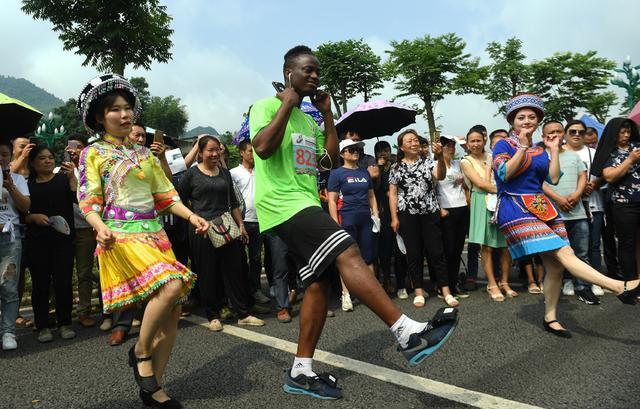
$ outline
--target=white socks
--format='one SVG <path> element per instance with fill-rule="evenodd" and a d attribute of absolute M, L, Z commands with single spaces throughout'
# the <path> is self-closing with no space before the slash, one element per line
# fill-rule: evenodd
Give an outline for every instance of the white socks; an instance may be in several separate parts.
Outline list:
<path fill-rule="evenodd" d="M 390 328 L 391 331 L 395 336 L 398 342 L 402 348 L 406 348 L 411 334 L 421 332 L 427 327 L 428 323 L 421 323 L 413 320 L 409 318 L 403 314 Z"/>
<path fill-rule="evenodd" d="M 315 372 L 313 372 L 312 368 L 313 358 L 303 358 L 295 357 L 292 369 L 291 370 L 291 377 L 294 378 L 300 375 L 300 374 L 304 374 L 306 376 L 313 377 L 317 376 Z"/>

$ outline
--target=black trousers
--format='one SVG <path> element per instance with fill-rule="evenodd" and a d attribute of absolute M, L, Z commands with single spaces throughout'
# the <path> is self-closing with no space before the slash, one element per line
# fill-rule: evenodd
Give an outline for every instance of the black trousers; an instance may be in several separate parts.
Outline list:
<path fill-rule="evenodd" d="M 640 237 L 638 237 L 638 232 L 640 228 L 640 203 L 612 203 L 613 214 L 618 241 L 618 258 L 620 265 L 622 279 L 633 280 L 638 278 L 638 274 L 636 260 L 640 255 L 636 254 L 636 244 Z"/>
<path fill-rule="evenodd" d="M 49 301 L 51 284 L 53 283 L 55 302 L 56 318 L 58 326 L 65 325 L 71 325 L 72 301 L 72 276 L 74 260 L 74 247 L 72 239 L 61 236 L 53 238 L 27 238 L 27 251 L 32 282 L 32 303 L 36 328 L 41 329 L 49 327 Z"/>
<path fill-rule="evenodd" d="M 447 265 L 448 279 L 449 286 L 452 291 L 455 291 L 458 281 L 461 257 L 465 241 L 469 226 L 469 219 L 470 215 L 468 206 L 445 209 L 449 212 L 448 216 L 441 219 L 442 229 L 442 239 L 444 247 L 444 252 Z"/>
<path fill-rule="evenodd" d="M 620 270 L 620 264 L 617 256 L 616 231 L 611 198 L 611 191 L 608 189 L 602 189 L 603 205 L 605 216 L 605 220 L 602 232 L 602 242 L 605 264 L 607 268 L 607 275 L 612 278 L 617 279 L 622 278 Z"/>
<path fill-rule="evenodd" d="M 434 213 L 422 215 L 412 215 L 407 212 L 399 212 L 398 217 L 400 224 L 400 234 L 404 241 L 407 251 L 407 259 L 408 263 L 407 270 L 414 288 L 424 288 L 423 271 L 423 265 L 424 255 L 426 254 L 428 264 L 435 275 L 439 287 L 449 286 L 449 282 L 443 246 L 441 228 L 440 217 L 439 213 Z"/>
<path fill-rule="evenodd" d="M 195 234 L 194 230 L 190 227 L 189 234 L 189 239 L 191 250 L 191 256 L 195 263 L 197 270 L 194 270 L 198 276 L 201 302 L 208 320 L 216 318 L 225 301 L 225 293 L 230 308 L 237 314 L 240 319 L 247 317 L 253 302 L 249 289 L 248 273 L 242 268 L 242 254 L 243 250 L 242 243 L 237 240 L 218 248 L 214 248 L 209 239 Z"/>

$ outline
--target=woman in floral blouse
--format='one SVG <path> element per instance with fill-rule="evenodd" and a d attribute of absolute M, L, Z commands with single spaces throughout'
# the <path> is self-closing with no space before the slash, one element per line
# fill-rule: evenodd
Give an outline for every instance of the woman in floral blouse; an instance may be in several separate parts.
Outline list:
<path fill-rule="evenodd" d="M 607 125 L 598 146 L 593 162 L 592 173 L 597 175 L 601 173 L 604 178 L 609 184 L 611 195 L 614 222 L 618 241 L 618 255 L 621 266 L 621 271 L 625 279 L 630 280 L 636 279 L 640 270 L 640 137 L 637 125 L 631 120 L 624 118 L 614 118 Z"/>
<path fill-rule="evenodd" d="M 391 212 L 391 226 L 394 232 L 400 234 L 404 241 L 407 249 L 408 269 L 415 291 L 414 306 L 423 308 L 425 301 L 425 295 L 423 287 L 423 263 L 425 249 L 430 268 L 435 270 L 438 283 L 446 302 L 451 306 L 458 306 L 457 300 L 451 295 L 442 241 L 440 221 L 440 211 L 435 188 L 435 180 L 442 180 L 446 175 L 446 167 L 443 157 L 441 143 L 433 142 L 432 150 L 436 161 L 428 157 L 420 157 L 420 147 L 419 136 L 415 130 L 407 130 L 398 135 L 398 162 L 392 166 L 389 178 L 389 201 Z"/>

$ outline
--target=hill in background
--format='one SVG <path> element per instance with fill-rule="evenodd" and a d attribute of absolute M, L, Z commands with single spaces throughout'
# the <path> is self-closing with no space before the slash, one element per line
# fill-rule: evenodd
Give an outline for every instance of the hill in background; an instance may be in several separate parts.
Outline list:
<path fill-rule="evenodd" d="M 54 108 L 64 105 L 64 101 L 43 89 L 37 86 L 26 79 L 0 75 L 0 92 L 12 97 L 20 100 L 32 106 L 37 109 L 45 115 L 53 111 Z"/>
<path fill-rule="evenodd" d="M 206 127 L 198 126 L 186 132 L 181 138 L 182 139 L 189 139 L 201 134 L 207 134 L 215 136 L 219 136 L 219 135 L 218 131 L 214 128 L 209 126 Z"/>

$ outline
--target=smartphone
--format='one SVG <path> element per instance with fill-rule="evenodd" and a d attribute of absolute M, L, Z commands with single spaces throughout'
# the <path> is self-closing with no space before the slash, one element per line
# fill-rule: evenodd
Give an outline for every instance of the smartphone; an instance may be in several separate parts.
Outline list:
<path fill-rule="evenodd" d="M 73 150 L 79 149 L 81 148 L 81 144 L 79 141 L 71 140 L 69 141 L 68 142 L 67 147 L 70 149 L 75 149 Z"/>
<path fill-rule="evenodd" d="M 285 86 L 281 82 L 277 82 L 275 81 L 271 83 L 273 84 L 272 85 L 277 92 L 282 92 L 285 90 Z"/>
<path fill-rule="evenodd" d="M 164 135 L 163 131 L 159 130 L 156 130 L 154 134 L 154 137 L 153 141 L 159 143 L 164 144 Z"/>
<path fill-rule="evenodd" d="M 72 160 L 69 152 L 65 150 L 63 154 L 63 162 L 72 162 Z"/>
<path fill-rule="evenodd" d="M 8 180 L 8 179 L 10 176 L 10 169 L 8 168 L 4 169 L 2 169 L 3 178 Z"/>

